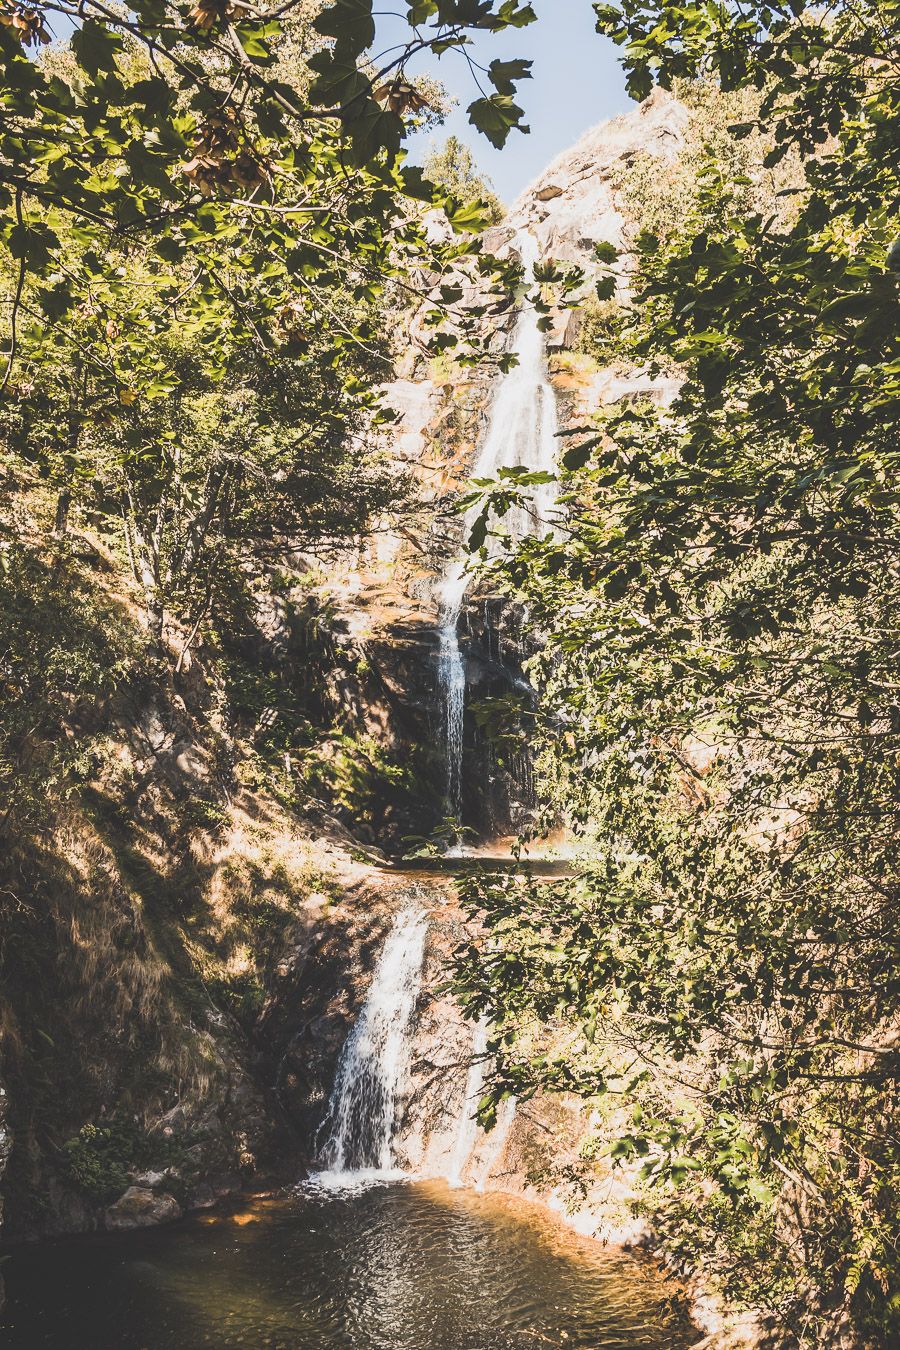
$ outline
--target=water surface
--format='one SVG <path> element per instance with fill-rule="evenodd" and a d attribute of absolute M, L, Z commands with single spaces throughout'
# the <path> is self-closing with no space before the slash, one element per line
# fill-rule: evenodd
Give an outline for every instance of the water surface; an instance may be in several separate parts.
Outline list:
<path fill-rule="evenodd" d="M 440 1183 L 382 1185 L 359 1190 L 312 1190 L 261 1201 L 238 1213 L 200 1216 L 170 1228 L 17 1249 L 3 1266 L 9 1302 L 0 1319 L 0 1343 L 12 1350 L 198 1350 L 202 1347 L 264 1347 L 271 1350 L 530 1350 L 540 1347 L 575 1350 L 681 1350 L 699 1338 L 669 1304 L 672 1289 L 648 1263 L 573 1235 L 551 1216 L 501 1197 L 452 1190 Z"/>

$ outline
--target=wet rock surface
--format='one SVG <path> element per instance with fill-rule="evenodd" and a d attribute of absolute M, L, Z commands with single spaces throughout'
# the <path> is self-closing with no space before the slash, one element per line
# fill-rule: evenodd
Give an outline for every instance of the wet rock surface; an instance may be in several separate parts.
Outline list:
<path fill-rule="evenodd" d="M 424 909 L 430 912 L 429 950 L 436 918 L 449 900 L 449 886 L 398 875 L 372 872 L 356 890 L 322 914 L 296 944 L 287 948 L 278 964 L 275 981 L 255 1034 L 262 1066 L 297 1137 L 302 1157 L 314 1167 L 319 1130 L 325 1118 L 341 1051 L 366 998 L 378 957 L 395 915 L 408 908 Z M 418 1027 L 423 1008 L 421 1003 L 415 1014 Z"/>

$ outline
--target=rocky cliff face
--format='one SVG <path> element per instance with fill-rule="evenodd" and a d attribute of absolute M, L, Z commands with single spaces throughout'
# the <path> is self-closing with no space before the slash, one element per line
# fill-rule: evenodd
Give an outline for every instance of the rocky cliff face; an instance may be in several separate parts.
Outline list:
<path fill-rule="evenodd" d="M 596 242 L 610 242 L 627 255 L 634 224 L 621 193 L 621 171 L 641 152 L 670 163 L 683 148 L 689 113 L 686 107 L 663 90 L 656 90 L 649 98 L 628 113 L 601 124 L 585 133 L 575 146 L 559 155 L 514 203 L 504 223 L 507 228 L 529 228 L 537 238 L 542 254 L 590 268 Z"/>
<path fill-rule="evenodd" d="M 473 464 L 494 391 L 489 375 L 457 369 L 450 360 L 427 361 L 410 348 L 401 361 L 401 377 L 385 391 L 399 417 L 385 447 L 413 475 L 419 505 L 400 526 L 390 526 L 323 585 L 323 596 L 370 667 L 366 693 L 374 697 L 364 718 L 373 733 L 401 755 L 433 749 L 424 777 L 431 783 L 439 777 L 440 710 L 436 703 L 438 605 L 434 588 L 447 559 L 461 546 L 460 525 L 452 510 Z M 668 164 L 683 148 L 688 109 L 659 90 L 632 112 L 596 127 L 554 161 L 514 204 L 504 222 L 487 233 L 486 246 L 502 254 L 512 247 L 516 232 L 526 229 L 536 238 L 541 256 L 580 266 L 585 272 L 584 294 L 591 294 L 597 269 L 596 245 L 609 242 L 618 250 L 618 299 L 627 302 L 635 225 L 622 182 L 637 155 L 651 155 Z M 676 384 L 641 371 L 563 358 L 576 338 L 581 320 L 576 310 L 557 312 L 548 345 L 561 355 L 554 365 L 563 428 L 604 404 L 625 396 L 647 396 L 663 401 L 673 398 Z M 484 596 L 474 591 L 462 615 L 462 639 L 472 686 L 478 695 L 504 692 L 504 680 L 517 674 L 520 635 L 513 624 L 485 623 Z M 504 813 L 503 794 L 516 796 L 527 768 L 508 773 L 494 763 L 473 719 L 466 723 L 466 770 L 473 818 L 486 833 L 502 834 L 523 820 L 521 809 Z M 441 817 L 440 790 L 430 804 L 432 825 Z"/>

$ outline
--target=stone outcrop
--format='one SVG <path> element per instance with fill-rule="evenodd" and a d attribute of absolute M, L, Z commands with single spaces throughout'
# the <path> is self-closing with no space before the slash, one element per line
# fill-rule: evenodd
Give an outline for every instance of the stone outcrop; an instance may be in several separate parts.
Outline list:
<path fill-rule="evenodd" d="M 600 242 L 610 243 L 620 250 L 620 294 L 626 293 L 632 225 L 617 182 L 622 171 L 640 152 L 671 162 L 683 148 L 689 109 L 664 91 L 658 90 L 632 111 L 588 130 L 572 148 L 559 155 L 517 199 L 503 225 L 508 229 L 528 228 L 538 240 L 541 255 L 583 267 L 590 278 L 596 268 L 595 245 Z M 549 341 L 563 344 L 571 333 L 566 322 L 560 323 Z"/>
<path fill-rule="evenodd" d="M 182 1216 L 181 1208 L 173 1196 L 164 1192 L 160 1193 L 146 1187 L 130 1186 L 117 1201 L 106 1210 L 104 1217 L 105 1226 L 108 1231 L 124 1231 L 159 1225 L 177 1220 Z"/>

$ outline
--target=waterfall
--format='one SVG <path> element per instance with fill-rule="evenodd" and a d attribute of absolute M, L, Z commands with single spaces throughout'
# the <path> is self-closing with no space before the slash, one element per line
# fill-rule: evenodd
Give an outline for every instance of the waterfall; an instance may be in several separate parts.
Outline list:
<path fill-rule="evenodd" d="M 482 1192 L 505 1147 L 517 1109 L 515 1097 L 507 1097 L 499 1104 L 493 1128 L 485 1135 L 483 1144 L 479 1147 L 480 1127 L 477 1120 L 477 1110 L 483 1095 L 486 1072 L 488 1038 L 490 1024 L 487 1018 L 482 1018 L 473 1030 L 472 1049 L 465 1090 L 464 1100 L 446 1180 L 452 1188 L 460 1188 L 466 1184 L 466 1173 L 477 1176 L 475 1190 Z"/>
<path fill-rule="evenodd" d="M 448 1183 L 456 1189 L 464 1184 L 463 1175 L 476 1143 L 479 1127 L 476 1114 L 483 1093 L 488 1032 L 489 1023 L 485 1017 L 477 1023 L 473 1033 L 472 1054 L 469 1065 L 462 1107 L 447 1176 Z"/>
<path fill-rule="evenodd" d="M 421 985 L 427 922 L 424 912 L 410 908 L 396 917 L 376 966 L 366 1001 L 346 1042 L 340 1058 L 324 1127 L 330 1131 L 319 1155 L 326 1175 L 333 1180 L 399 1175 L 393 1148 L 398 1109 L 408 1078 L 412 1024 Z"/>
<path fill-rule="evenodd" d="M 476 1191 L 483 1192 L 490 1177 L 503 1152 L 511 1130 L 517 1109 L 516 1097 L 507 1097 L 498 1106 L 496 1120 L 490 1138 L 489 1148 L 481 1166 L 479 1177 L 475 1187 Z"/>
<path fill-rule="evenodd" d="M 472 472 L 472 478 L 496 478 L 499 469 L 520 466 L 532 471 L 555 472 L 557 415 L 555 395 L 547 377 L 544 337 L 538 326 L 539 316 L 527 304 L 519 315 L 511 348 L 519 362 L 500 380 L 490 412 L 487 430 Z M 466 674 L 458 633 L 460 615 L 468 587 L 467 554 L 463 553 L 450 562 L 436 590 L 439 603 L 439 630 L 438 681 L 442 700 L 448 812 L 456 823 L 462 820 L 462 772 Z M 513 507 L 502 520 L 506 535 L 517 540 L 546 525 L 555 500 L 554 483 L 534 488 L 529 508 Z M 513 241 L 530 281 L 538 260 L 537 241 L 528 230 L 520 230 Z M 475 505 L 464 516 L 464 533 L 467 538 L 480 509 Z M 488 537 L 488 553 L 495 552 L 497 546 Z"/>

